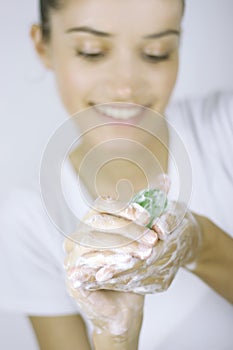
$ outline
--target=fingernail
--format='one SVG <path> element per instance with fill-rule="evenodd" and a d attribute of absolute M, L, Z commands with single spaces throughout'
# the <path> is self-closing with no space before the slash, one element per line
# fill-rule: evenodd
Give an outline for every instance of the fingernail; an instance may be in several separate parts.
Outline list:
<path fill-rule="evenodd" d="M 160 240 L 164 240 L 166 239 L 168 235 L 166 231 L 160 227 L 159 220 L 157 220 L 154 224 L 153 222 L 152 228 L 151 226 L 152 230 L 154 230 L 157 234 L 157 235 Z"/>
<path fill-rule="evenodd" d="M 134 253 L 135 256 L 142 260 L 144 260 L 148 258 L 151 254 L 152 252 L 152 248 L 149 248 L 143 245 L 139 245 L 137 250 Z"/>
<path fill-rule="evenodd" d="M 158 236 L 156 232 L 152 232 L 150 231 L 146 233 L 145 232 L 144 236 L 141 237 L 141 241 L 146 244 L 153 245 L 157 242 L 158 238 Z"/>

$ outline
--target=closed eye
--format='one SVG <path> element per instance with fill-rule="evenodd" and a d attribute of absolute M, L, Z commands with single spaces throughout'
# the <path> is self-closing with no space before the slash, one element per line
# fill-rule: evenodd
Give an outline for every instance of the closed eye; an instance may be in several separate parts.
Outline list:
<path fill-rule="evenodd" d="M 155 63 L 168 60 L 170 56 L 169 54 L 158 56 L 160 55 L 153 55 L 147 54 L 143 54 L 143 58 L 147 60 Z"/>
<path fill-rule="evenodd" d="M 103 52 L 96 52 L 90 53 L 82 51 L 78 51 L 76 52 L 77 56 L 78 56 L 82 57 L 88 60 L 93 60 L 101 58 L 105 56 Z"/>

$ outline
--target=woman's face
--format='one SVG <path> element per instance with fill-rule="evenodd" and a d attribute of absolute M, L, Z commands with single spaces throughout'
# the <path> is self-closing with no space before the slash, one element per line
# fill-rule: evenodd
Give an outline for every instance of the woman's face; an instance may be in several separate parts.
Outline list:
<path fill-rule="evenodd" d="M 51 35 L 48 43 L 44 43 L 45 51 L 41 54 L 46 56 L 46 63 L 54 71 L 59 91 L 63 102 L 68 112 L 72 114 L 91 106 L 109 102 L 128 102 L 150 107 L 163 112 L 171 94 L 176 80 L 178 65 L 178 53 L 180 26 L 182 15 L 182 1 L 176 0 L 69 0 L 65 6 L 59 10 L 51 11 L 50 19 Z"/>

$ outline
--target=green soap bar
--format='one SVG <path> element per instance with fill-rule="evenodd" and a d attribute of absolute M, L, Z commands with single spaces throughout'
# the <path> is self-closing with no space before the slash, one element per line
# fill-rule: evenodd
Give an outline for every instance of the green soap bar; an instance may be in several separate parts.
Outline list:
<path fill-rule="evenodd" d="M 159 189 L 144 189 L 137 193 L 133 198 L 131 202 L 137 203 L 149 212 L 151 219 L 147 227 L 151 227 L 152 223 L 153 223 L 154 219 L 161 215 L 162 212 L 166 209 L 167 205 L 167 198 L 166 193 Z"/>

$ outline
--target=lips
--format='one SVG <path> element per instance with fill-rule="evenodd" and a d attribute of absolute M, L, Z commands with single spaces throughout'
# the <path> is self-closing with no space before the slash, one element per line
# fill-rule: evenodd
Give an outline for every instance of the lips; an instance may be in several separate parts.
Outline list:
<path fill-rule="evenodd" d="M 111 119 L 115 121 L 119 121 L 123 122 L 126 121 L 130 121 L 136 118 L 140 117 L 144 109 L 144 107 L 139 105 L 135 105 L 115 103 L 116 104 L 113 104 L 95 105 L 94 107 L 97 113 L 101 115 Z"/>

